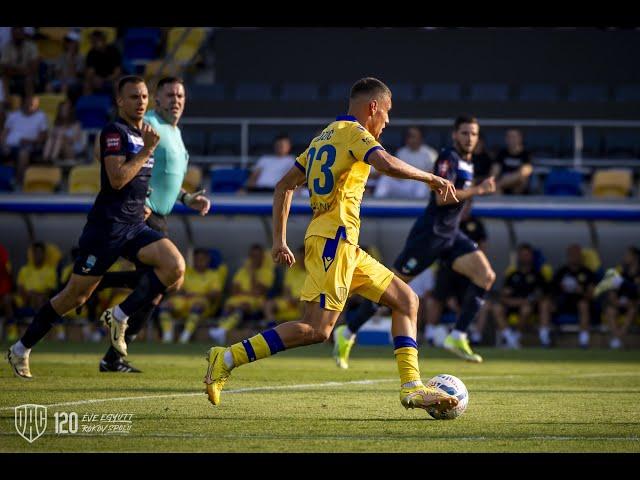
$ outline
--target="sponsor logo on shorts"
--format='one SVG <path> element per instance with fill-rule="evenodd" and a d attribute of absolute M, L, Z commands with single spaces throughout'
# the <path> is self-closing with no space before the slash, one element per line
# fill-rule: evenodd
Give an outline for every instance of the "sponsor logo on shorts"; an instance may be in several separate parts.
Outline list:
<path fill-rule="evenodd" d="M 402 268 L 402 273 L 407 274 L 411 272 L 417 265 L 418 261 L 415 257 L 411 257 L 405 264 Z"/>
<path fill-rule="evenodd" d="M 89 255 L 83 267 L 82 268 L 82 272 L 85 273 L 89 273 L 93 267 L 94 267 L 97 260 L 96 256 L 90 255 Z"/>
<path fill-rule="evenodd" d="M 348 291 L 346 287 L 337 287 L 336 290 L 337 296 L 339 301 L 342 302 L 346 300 Z"/>

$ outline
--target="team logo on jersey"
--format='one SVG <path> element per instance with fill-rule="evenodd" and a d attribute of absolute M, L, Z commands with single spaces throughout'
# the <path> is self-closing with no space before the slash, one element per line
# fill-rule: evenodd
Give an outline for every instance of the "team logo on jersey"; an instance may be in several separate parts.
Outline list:
<path fill-rule="evenodd" d="M 82 268 L 82 272 L 85 273 L 89 273 L 93 267 L 94 267 L 97 260 L 96 256 L 90 255 L 89 255 L 83 267 Z"/>
<path fill-rule="evenodd" d="M 119 151 L 121 148 L 121 139 L 120 134 L 116 133 L 108 133 L 105 137 L 105 143 L 106 151 Z"/>
<path fill-rule="evenodd" d="M 30 443 L 32 443 L 37 439 L 44 434 L 47 426 L 47 407 L 35 404 L 26 404 L 15 407 L 15 417 L 14 422 L 17 433 Z"/>

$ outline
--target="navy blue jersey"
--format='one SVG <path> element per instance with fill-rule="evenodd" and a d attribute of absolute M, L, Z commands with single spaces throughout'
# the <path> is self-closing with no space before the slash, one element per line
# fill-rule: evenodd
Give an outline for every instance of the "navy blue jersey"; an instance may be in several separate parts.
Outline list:
<path fill-rule="evenodd" d="M 474 168 L 472 161 L 467 161 L 462 159 L 455 149 L 451 148 L 443 148 L 434 165 L 433 173 L 452 182 L 457 190 L 464 190 L 472 187 Z M 450 236 L 454 235 L 458 232 L 463 208 L 466 201 L 462 201 L 453 204 L 438 206 L 436 202 L 436 193 L 432 190 L 429 204 L 426 210 L 426 218 L 433 226 L 434 233 L 445 236 Z"/>
<path fill-rule="evenodd" d="M 119 190 L 114 189 L 110 183 L 104 163 L 105 156 L 125 156 L 127 163 L 143 148 L 143 141 L 140 130 L 128 124 L 119 116 L 115 121 L 109 124 L 100 133 L 101 189 L 88 216 L 89 221 L 106 221 L 131 224 L 144 222 L 144 207 L 154 160 L 152 156 L 147 160 L 133 179 Z"/>

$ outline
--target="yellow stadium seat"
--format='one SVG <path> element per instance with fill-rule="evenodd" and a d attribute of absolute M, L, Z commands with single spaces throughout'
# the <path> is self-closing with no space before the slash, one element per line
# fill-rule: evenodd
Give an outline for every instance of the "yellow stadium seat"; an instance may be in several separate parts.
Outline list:
<path fill-rule="evenodd" d="M 608 170 L 600 170 L 595 172 L 592 181 L 592 188 L 593 196 L 600 197 L 626 197 L 630 194 L 632 186 L 632 172 L 628 169 L 612 169 Z"/>
<path fill-rule="evenodd" d="M 23 184 L 23 192 L 28 193 L 52 193 L 60 183 L 62 176 L 62 172 L 60 167 L 46 166 L 31 166 L 26 169 Z"/>
<path fill-rule="evenodd" d="M 39 27 L 38 32 L 42 35 L 54 40 L 63 41 L 65 36 L 69 32 L 70 28 L 66 27 Z"/>
<path fill-rule="evenodd" d="M 68 180 L 69 184 L 69 193 L 76 194 L 95 194 L 99 192 L 100 188 L 100 166 L 96 163 L 89 165 L 82 165 L 73 167 L 70 171 Z"/>
<path fill-rule="evenodd" d="M 201 183 L 202 179 L 202 171 L 199 167 L 195 166 L 190 166 L 188 169 L 184 179 L 182 187 L 189 193 L 193 193 L 197 190 Z"/>
<path fill-rule="evenodd" d="M 47 60 L 53 60 L 59 57 L 63 52 L 63 44 L 61 40 L 50 38 L 41 38 L 36 41 L 38 47 L 38 51 L 42 59 Z"/>
<path fill-rule="evenodd" d="M 22 100 L 20 95 L 12 94 L 8 96 L 7 100 L 9 104 L 9 107 L 10 111 L 14 111 L 20 108 Z"/>
<path fill-rule="evenodd" d="M 160 68 L 164 60 L 153 60 L 148 62 L 145 66 L 144 77 L 146 81 L 152 80 L 154 76 L 164 77 L 165 76 L 176 76 L 179 74 L 179 70 L 175 64 L 171 63 L 166 64 L 162 67 L 162 71 L 160 73 Z M 150 96 L 150 101 L 154 97 Z"/>
<path fill-rule="evenodd" d="M 86 27 L 82 29 L 80 43 L 80 53 L 85 57 L 91 48 L 91 44 L 90 37 L 92 31 L 96 30 L 100 30 L 104 32 L 106 37 L 107 44 L 111 44 L 115 41 L 117 36 L 117 32 L 116 28 L 112 27 Z"/>
<path fill-rule="evenodd" d="M 62 257 L 62 254 L 58 246 L 52 243 L 45 243 L 45 259 L 44 261 L 45 265 L 57 268 L 58 265 Z M 27 263 L 33 265 L 33 252 L 31 244 L 27 251 Z"/>
<path fill-rule="evenodd" d="M 206 32 L 204 28 L 192 28 L 184 40 L 179 46 L 173 57 L 176 61 L 183 63 L 189 62 L 197 52 L 206 36 Z M 167 54 L 171 53 L 187 28 L 177 27 L 171 29 L 168 34 L 167 45 Z"/>
<path fill-rule="evenodd" d="M 601 266 L 601 262 L 600 257 L 598 253 L 595 249 L 591 248 L 582 248 L 582 256 L 584 265 L 590 270 L 595 273 L 599 270 Z"/>
<path fill-rule="evenodd" d="M 47 116 L 50 126 L 53 126 L 59 105 L 66 100 L 65 95 L 61 94 L 44 93 L 39 95 L 40 107 L 44 112 Z"/>

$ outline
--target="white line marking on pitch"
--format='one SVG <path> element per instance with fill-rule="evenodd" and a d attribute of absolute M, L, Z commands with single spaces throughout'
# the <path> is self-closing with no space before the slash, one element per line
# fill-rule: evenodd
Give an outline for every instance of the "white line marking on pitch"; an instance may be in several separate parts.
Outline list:
<path fill-rule="evenodd" d="M 640 375 L 640 371 L 636 371 L 634 372 L 621 372 L 599 373 L 591 373 L 575 375 L 568 377 L 574 379 L 577 378 L 583 378 L 600 377 L 623 376 L 636 376 Z"/>
<path fill-rule="evenodd" d="M 242 393 L 260 391 L 292 390 L 297 389 L 317 388 L 336 387 L 352 385 L 364 385 L 393 382 L 397 382 L 397 379 L 382 379 L 360 380 L 341 382 L 333 382 L 287 385 L 273 386 L 251 387 L 227 390 L 226 394 Z M 118 397 L 82 400 L 69 402 L 63 402 L 43 405 L 47 407 L 56 407 L 82 405 L 108 402 L 113 401 L 122 401 L 143 400 L 167 398 L 197 396 L 202 395 L 206 392 L 202 391 L 197 393 L 180 393 L 160 395 L 140 396 Z M 505 376 L 499 375 L 497 376 L 470 376 L 465 378 L 469 380 L 497 378 L 513 378 L 518 375 L 509 375 Z M 12 410 L 16 407 L 1 407 L 0 411 Z"/>

